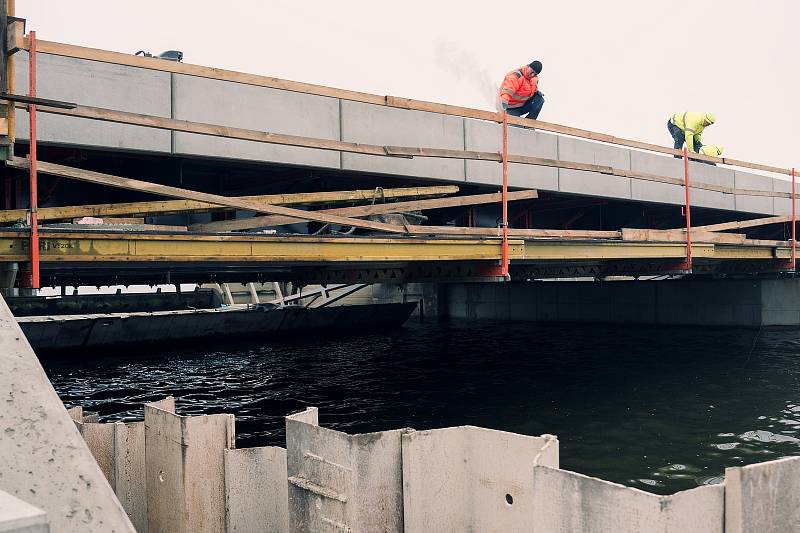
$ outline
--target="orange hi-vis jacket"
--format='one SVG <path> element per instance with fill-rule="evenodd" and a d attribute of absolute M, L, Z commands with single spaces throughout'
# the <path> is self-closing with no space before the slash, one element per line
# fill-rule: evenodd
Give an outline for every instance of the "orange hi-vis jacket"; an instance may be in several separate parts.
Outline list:
<path fill-rule="evenodd" d="M 509 108 L 521 107 L 528 100 L 534 96 L 538 89 L 538 77 L 528 78 L 533 71 L 527 64 L 506 75 L 500 87 L 499 95 L 500 99 L 506 102 Z"/>

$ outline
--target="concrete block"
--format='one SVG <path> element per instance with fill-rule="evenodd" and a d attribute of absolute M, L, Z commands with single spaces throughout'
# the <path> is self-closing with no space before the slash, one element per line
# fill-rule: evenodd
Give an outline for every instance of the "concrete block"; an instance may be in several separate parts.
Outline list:
<path fill-rule="evenodd" d="M 310 408 L 305 411 L 286 418 L 288 493 L 290 530 L 294 532 L 340 531 L 378 531 L 390 533 L 403 532 L 403 497 L 401 455 L 401 435 L 407 430 L 399 430 L 353 435 L 319 427 L 317 408 Z"/>
<path fill-rule="evenodd" d="M 0 491 L 0 532 L 5 533 L 49 533 L 50 530 L 46 513 L 42 510 L 35 507 L 5 492 Z"/>
<path fill-rule="evenodd" d="M 689 178 L 690 182 L 703 183 L 733 188 L 734 186 L 734 170 L 723 168 L 716 166 L 689 161 Z M 735 195 L 713 191 L 696 189 L 691 189 L 691 204 L 694 206 L 730 210 L 735 210 Z"/>
<path fill-rule="evenodd" d="M 631 178 L 631 199 L 657 203 L 677 205 L 685 205 L 685 192 L 682 186 Z M 683 161 L 669 156 L 664 156 L 646 152 L 631 150 L 630 154 L 632 171 L 650 174 L 663 177 L 683 179 Z"/>
<path fill-rule="evenodd" d="M 743 195 L 737 194 L 735 197 L 735 210 L 742 212 L 762 214 L 768 216 L 774 212 L 774 197 Z M 747 173 L 736 170 L 734 173 L 734 183 L 736 189 L 742 189 L 764 191 L 773 191 L 773 178 L 765 176 Z"/>
<path fill-rule="evenodd" d="M 591 172 L 563 169 L 559 169 L 559 191 L 570 193 L 594 195 L 611 198 L 631 199 L 631 179 Z M 566 137 L 558 137 L 558 158 L 563 161 L 585 163 L 607 166 L 618 169 L 629 170 L 631 166 L 630 151 L 618 147 Z"/>
<path fill-rule="evenodd" d="M 109 532 L 133 532 L 134 528 L 48 379 L 26 339 L 4 301 L 0 298 L 0 376 L 0 395 L 3 405 L 0 415 L 0 465 L 3 465 L 0 480 L 0 489 L 45 511 L 54 531 Z"/>
<path fill-rule="evenodd" d="M 722 533 L 724 524 L 724 488 L 718 485 L 701 487 L 669 496 L 660 496 L 568 471 L 536 465 L 533 469 L 531 524 L 529 531 L 536 533 L 668 533 Z"/>
<path fill-rule="evenodd" d="M 174 413 L 174 399 L 163 404 L 145 404 L 145 452 L 148 522 L 150 531 L 157 532 L 166 531 L 178 533 L 225 531 L 224 449 L 234 447 L 234 419 L 232 415 L 179 416 Z"/>
<path fill-rule="evenodd" d="M 372 144 L 464 150 L 464 118 L 418 111 L 391 108 L 350 101 L 341 101 L 341 129 L 343 141 Z M 464 161 L 460 159 L 428 158 L 421 157 L 413 159 L 342 153 L 342 169 L 429 178 L 451 181 L 465 181 Z"/>
<path fill-rule="evenodd" d="M 180 119 L 269 132 L 335 140 L 339 140 L 339 104 L 337 99 L 274 89 L 176 74 L 173 79 L 174 118 Z M 339 152 L 214 137 L 180 132 L 175 132 L 174 137 L 174 153 L 184 154 L 332 168 L 340 168 Z"/>
<path fill-rule="evenodd" d="M 778 216 L 791 215 L 791 199 L 787 197 L 788 198 L 774 198 L 774 214 Z M 776 192 L 791 193 L 792 184 L 788 179 L 778 178 L 773 178 L 773 190 Z M 800 213 L 800 181 L 798 181 L 796 193 L 798 197 L 796 204 L 797 213 Z"/>
<path fill-rule="evenodd" d="M 508 154 L 532 156 L 551 159 L 558 159 L 557 136 L 519 127 L 508 127 Z M 554 191 L 558 191 L 558 168 L 511 163 L 508 169 L 509 186 Z M 465 120 L 465 150 L 500 152 L 502 141 L 502 129 L 499 124 L 483 121 Z M 466 181 L 472 183 L 498 185 L 502 185 L 502 168 L 499 162 L 466 160 Z"/>
<path fill-rule="evenodd" d="M 426 431 L 412 431 L 403 435 L 403 474 L 405 531 L 411 533 L 435 531 L 525 531 L 534 522 L 533 503 L 534 497 L 531 470 L 535 464 L 558 467 L 558 441 L 554 436 L 534 437 L 468 426 Z"/>
<path fill-rule="evenodd" d="M 44 98 L 76 102 L 80 104 L 164 117 L 171 117 L 171 93 L 169 73 L 45 54 L 37 54 L 37 96 Z M 118 149 L 169 153 L 171 149 L 171 131 L 39 113 L 37 117 L 37 137 L 40 142 Z M 16 93 L 28 94 L 28 52 L 19 52 L 16 56 Z M 29 136 L 29 117 L 26 111 L 18 110 L 16 124 L 18 138 L 27 140 Z"/>
<path fill-rule="evenodd" d="M 241 533 L 265 531 L 280 533 L 289 532 L 288 515 L 287 463 L 286 450 L 279 447 L 259 447 L 224 451 L 225 479 L 226 529 L 227 533 Z"/>
<path fill-rule="evenodd" d="M 753 532 L 774 533 L 796 531 L 800 522 L 800 457 L 790 457 L 773 461 L 741 467 L 726 468 L 725 477 L 725 533 L 742 533 Z"/>

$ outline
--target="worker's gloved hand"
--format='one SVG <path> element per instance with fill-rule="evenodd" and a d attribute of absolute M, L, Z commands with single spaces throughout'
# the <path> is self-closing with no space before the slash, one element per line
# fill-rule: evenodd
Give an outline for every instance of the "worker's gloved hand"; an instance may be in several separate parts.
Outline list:
<path fill-rule="evenodd" d="M 500 105 L 502 110 L 505 111 L 508 109 L 508 103 L 504 101 L 501 101 Z"/>
<path fill-rule="evenodd" d="M 538 93 L 543 99 L 544 97 L 545 96 L 543 92 L 539 91 L 537 91 L 537 95 Z"/>

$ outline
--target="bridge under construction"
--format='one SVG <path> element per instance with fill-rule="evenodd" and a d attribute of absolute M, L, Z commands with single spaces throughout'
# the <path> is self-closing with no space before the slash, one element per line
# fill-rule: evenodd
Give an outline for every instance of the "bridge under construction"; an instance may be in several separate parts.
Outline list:
<path fill-rule="evenodd" d="M 309 283 L 441 283 L 656 276 L 712 279 L 792 277 L 796 263 L 794 170 L 732 159 L 710 157 L 566 126 L 469 108 L 359 92 L 42 40 L 20 19 L 8 18 L 1 101 L 7 108 L 2 126 L 4 157 L 0 219 L 0 282 L 6 292 L 43 286 L 274 281 Z"/>

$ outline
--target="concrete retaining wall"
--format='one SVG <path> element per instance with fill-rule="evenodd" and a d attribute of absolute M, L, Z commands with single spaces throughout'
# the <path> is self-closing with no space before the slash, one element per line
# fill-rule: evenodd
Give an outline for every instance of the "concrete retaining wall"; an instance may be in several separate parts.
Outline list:
<path fill-rule="evenodd" d="M 80 531 L 89 533 L 132 532 L 133 526 L 49 381 L 45 373 L 4 301 L 0 298 L 0 401 L 3 406 L 0 413 L 0 489 L 46 512 L 54 532 Z"/>
<path fill-rule="evenodd" d="M 50 530 L 46 513 L 42 510 L 35 507 L 0 490 L 0 532 L 7 533 L 49 533 Z"/>
<path fill-rule="evenodd" d="M 277 533 L 289 532 L 288 508 L 287 467 L 286 449 L 278 447 L 258 447 L 233 450 L 229 449 L 224 451 L 225 476 L 226 532 L 235 533 L 266 531 Z"/>
<path fill-rule="evenodd" d="M 555 436 L 528 436 L 468 426 L 422 431 L 407 429 L 352 435 L 320 427 L 316 407 L 287 417 L 287 448 L 224 449 L 224 473 L 218 476 L 214 459 L 221 442 L 210 444 L 196 429 L 169 445 L 152 437 L 154 427 L 164 429 L 169 420 L 187 428 L 199 423 L 204 430 L 211 429 L 206 416 L 184 417 L 174 416 L 174 399 L 146 406 L 146 444 L 160 450 L 172 446 L 184 449 L 183 483 L 176 483 L 168 460 L 146 448 L 146 472 L 158 471 L 157 480 L 147 477 L 148 504 L 158 497 L 162 512 L 172 508 L 175 522 L 164 522 L 164 516 L 149 515 L 149 531 L 227 531 L 231 532 L 338 531 L 424 532 L 431 531 L 530 531 L 534 533 L 730 533 L 753 531 L 778 532 L 794 531 L 800 519 L 800 456 L 728 470 L 723 483 L 660 496 L 558 468 L 560 446 Z M 211 519 L 218 515 L 213 505 L 197 506 L 192 511 L 206 516 L 184 519 L 187 501 L 199 502 L 197 490 L 224 495 L 224 524 Z M 83 431 L 96 449 L 109 451 L 114 432 L 84 421 L 84 427 L 95 426 L 95 432 Z M 196 460 L 204 449 L 212 465 Z M 0 493 L 0 525 L 5 517 Z M 120 475 L 104 466 L 108 476 Z"/>
<path fill-rule="evenodd" d="M 454 318 L 516 320 L 538 322 L 575 322 L 747 327 L 800 325 L 800 279 L 776 279 L 772 280 L 718 280 L 612 281 L 606 282 L 574 281 L 454 284 L 444 285 L 447 315 Z"/>
<path fill-rule="evenodd" d="M 534 465 L 541 464 L 558 468 L 558 440 L 553 436 L 533 437 L 469 426 L 426 431 L 412 431 L 402 436 L 403 491 L 405 531 L 422 533 L 430 531 L 522 531 L 534 515 L 533 501 L 535 496 L 531 472 Z"/>
<path fill-rule="evenodd" d="M 403 501 L 401 436 L 405 429 L 357 435 L 350 435 L 318 426 L 318 409 L 310 408 L 306 411 L 286 417 L 287 460 L 289 520 L 290 530 L 294 532 L 340 531 L 362 531 L 403 532 Z"/>

